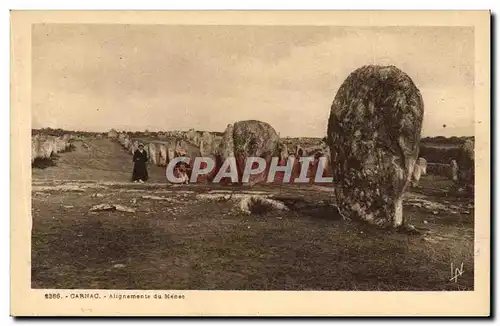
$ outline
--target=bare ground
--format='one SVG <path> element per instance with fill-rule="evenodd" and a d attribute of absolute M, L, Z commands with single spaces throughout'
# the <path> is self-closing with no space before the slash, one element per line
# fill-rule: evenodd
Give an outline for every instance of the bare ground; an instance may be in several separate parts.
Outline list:
<path fill-rule="evenodd" d="M 407 194 L 404 211 L 406 219 L 423 232 L 417 235 L 379 229 L 355 222 L 341 220 L 335 210 L 331 189 L 323 187 L 292 185 L 279 186 L 257 185 L 251 188 L 213 185 L 194 185 L 174 186 L 163 183 L 163 168 L 150 167 L 151 182 L 143 185 L 128 182 L 132 166 L 131 157 L 116 142 L 105 140 L 93 140 L 83 147 L 79 142 L 75 151 L 61 154 L 56 161 L 56 166 L 33 170 L 32 211 L 32 288 L 100 289 L 193 289 L 236 290 L 474 290 L 474 239 L 473 202 L 451 190 L 451 183 L 443 178 L 424 176 L 420 187 Z M 273 210 L 259 214 L 246 215 L 239 209 L 240 197 L 228 193 L 243 194 L 249 191 L 260 191 L 286 204 L 289 210 Z M 104 203 L 122 205 L 135 209 L 134 213 L 115 211 L 88 211 L 95 205 Z M 456 282 L 450 280 L 452 263 L 456 267 L 463 263 L 463 273 Z"/>

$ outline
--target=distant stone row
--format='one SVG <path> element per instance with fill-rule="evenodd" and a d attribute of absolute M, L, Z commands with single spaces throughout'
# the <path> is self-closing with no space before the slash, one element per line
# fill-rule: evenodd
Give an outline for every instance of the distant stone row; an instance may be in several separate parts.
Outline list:
<path fill-rule="evenodd" d="M 66 151 L 71 145 L 70 141 L 73 137 L 69 134 L 65 134 L 59 137 L 54 136 L 42 135 L 38 134 L 31 137 L 31 162 L 34 162 L 36 158 L 46 159 L 51 158 L 52 155 L 62 152 Z"/>
<path fill-rule="evenodd" d="M 443 176 L 451 180 L 458 185 L 472 191 L 474 184 L 474 177 L 475 173 L 474 158 L 474 144 L 472 140 L 465 140 L 459 148 L 457 156 L 452 159 L 449 164 L 439 163 L 429 163 L 427 166 L 427 172 L 430 174 Z"/>
<path fill-rule="evenodd" d="M 189 146 L 187 142 L 182 139 L 172 139 L 163 141 L 161 140 L 147 140 L 132 138 L 126 133 L 116 133 L 118 134 L 111 133 L 107 136 L 111 138 L 116 138 L 123 148 L 127 150 L 132 155 L 138 148 L 139 144 L 143 144 L 146 151 L 147 151 L 150 162 L 155 165 L 160 166 L 166 166 L 170 160 L 171 160 L 175 157 L 187 155 L 189 151 Z"/>

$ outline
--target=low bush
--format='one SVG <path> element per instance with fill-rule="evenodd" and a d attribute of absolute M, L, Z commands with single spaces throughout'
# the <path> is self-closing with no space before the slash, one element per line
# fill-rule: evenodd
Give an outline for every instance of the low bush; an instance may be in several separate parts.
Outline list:
<path fill-rule="evenodd" d="M 39 157 L 35 158 L 33 162 L 32 163 L 32 168 L 40 169 L 44 169 L 49 167 L 56 166 L 56 162 L 55 162 L 57 157 L 54 155 L 53 155 L 49 158 L 43 158 Z"/>

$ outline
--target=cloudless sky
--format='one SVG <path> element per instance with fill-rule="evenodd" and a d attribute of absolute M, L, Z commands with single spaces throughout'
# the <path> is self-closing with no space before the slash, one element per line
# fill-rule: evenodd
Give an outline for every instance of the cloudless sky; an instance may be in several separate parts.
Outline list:
<path fill-rule="evenodd" d="M 474 29 L 466 27 L 381 27 L 285 26 L 205 26 L 41 24 L 33 26 L 32 43 L 32 108 L 33 128 L 50 127 L 74 130 L 105 131 L 111 128 L 131 130 L 186 130 L 190 128 L 201 130 L 223 131 L 228 124 L 239 120 L 254 119 L 268 122 L 283 136 L 304 136 L 321 137 L 325 135 L 331 103 L 340 85 L 354 69 L 367 64 L 396 65 L 410 76 L 422 93 L 425 105 L 423 136 L 458 136 L 473 135 L 474 103 Z"/>

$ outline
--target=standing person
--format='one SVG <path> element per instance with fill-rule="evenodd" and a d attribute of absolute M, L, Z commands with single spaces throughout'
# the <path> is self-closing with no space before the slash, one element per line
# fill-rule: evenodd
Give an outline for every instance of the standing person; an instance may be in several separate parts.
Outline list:
<path fill-rule="evenodd" d="M 146 151 L 144 150 L 144 146 L 141 142 L 141 144 L 139 144 L 138 148 L 134 153 L 133 158 L 134 166 L 132 180 L 134 182 L 138 182 L 142 183 L 148 180 L 148 173 L 146 165 L 146 163 L 148 160 L 148 155 Z"/>

